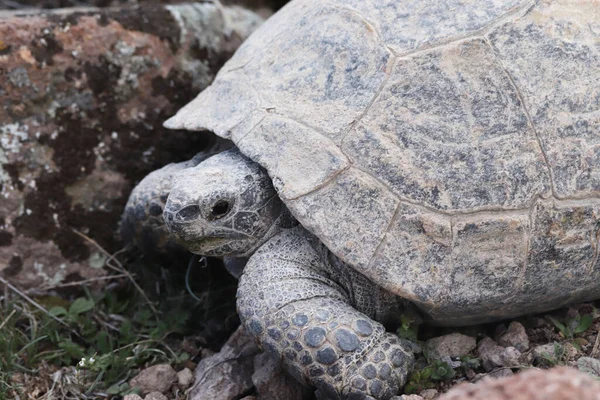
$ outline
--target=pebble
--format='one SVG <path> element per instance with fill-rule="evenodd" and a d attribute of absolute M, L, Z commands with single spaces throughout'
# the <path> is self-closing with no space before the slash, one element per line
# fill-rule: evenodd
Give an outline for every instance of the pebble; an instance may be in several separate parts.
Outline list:
<path fill-rule="evenodd" d="M 135 394 L 129 394 L 124 396 L 123 400 L 144 400 L 139 395 Z"/>
<path fill-rule="evenodd" d="M 498 345 L 490 338 L 483 338 L 478 345 L 478 351 L 483 367 L 486 371 L 491 371 L 497 367 L 510 367 L 519 365 L 519 361 L 521 354 L 515 347 L 503 347 Z"/>
<path fill-rule="evenodd" d="M 132 388 L 137 387 L 143 395 L 153 392 L 158 392 L 163 393 L 168 391 L 177 380 L 177 374 L 169 364 L 158 364 L 142 370 L 137 376 L 131 379 L 129 383 Z"/>
<path fill-rule="evenodd" d="M 427 389 L 425 390 L 424 390 L 419 394 L 422 398 L 424 400 L 432 400 L 438 396 L 438 391 L 435 389 Z"/>
<path fill-rule="evenodd" d="M 528 336 L 525 329 L 523 325 L 516 321 L 510 323 L 507 331 L 501 335 L 498 342 L 500 346 L 509 347 L 513 347 L 522 352 L 523 352 L 529 349 L 529 341 Z"/>
<path fill-rule="evenodd" d="M 144 400 L 168 400 L 168 398 L 163 394 L 159 392 L 151 392 L 145 396 Z"/>
<path fill-rule="evenodd" d="M 193 382 L 194 379 L 192 371 L 188 368 L 184 368 L 184 369 L 178 372 L 177 375 L 178 384 L 181 388 L 185 389 L 189 387 Z"/>
<path fill-rule="evenodd" d="M 425 345 L 425 350 L 430 358 L 441 360 L 447 357 L 459 357 L 467 354 L 476 348 L 476 340 L 475 338 L 458 333 L 453 333 L 428 340 Z"/>

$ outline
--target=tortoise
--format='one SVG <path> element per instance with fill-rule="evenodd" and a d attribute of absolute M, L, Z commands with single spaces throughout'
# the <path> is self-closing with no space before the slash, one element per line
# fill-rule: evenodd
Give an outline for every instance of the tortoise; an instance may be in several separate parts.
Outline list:
<path fill-rule="evenodd" d="M 243 325 L 266 351 L 281 359 L 292 376 L 316 386 L 320 398 L 388 399 L 399 391 L 413 365 L 415 346 L 390 332 L 407 302 L 416 306 L 428 322 L 448 326 L 469 325 L 539 312 L 600 297 L 599 229 L 600 199 L 600 5 L 597 1 L 551 0 L 438 1 L 434 0 L 293 0 L 262 25 L 223 67 L 212 84 L 164 124 L 169 128 L 212 132 L 237 146 L 176 174 L 162 214 L 170 232 L 193 253 L 247 260 L 239 284 L 237 306 Z"/>

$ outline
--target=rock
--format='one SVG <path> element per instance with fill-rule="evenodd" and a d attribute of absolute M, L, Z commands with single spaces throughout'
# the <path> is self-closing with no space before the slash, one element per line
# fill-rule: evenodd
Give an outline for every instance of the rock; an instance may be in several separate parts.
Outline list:
<path fill-rule="evenodd" d="M 407 395 L 395 396 L 390 399 L 391 400 L 424 400 L 422 396 L 416 395 L 412 394 L 414 395 Z"/>
<path fill-rule="evenodd" d="M 428 340 L 425 345 L 425 350 L 427 353 L 428 357 L 435 359 L 443 359 L 447 357 L 459 357 L 467 354 L 476 347 L 476 339 L 459 333 L 450 334 Z"/>
<path fill-rule="evenodd" d="M 576 359 L 579 351 L 578 350 L 572 343 L 568 342 L 567 342 L 563 344 L 563 349 L 564 353 L 563 356 L 565 361 L 570 361 Z"/>
<path fill-rule="evenodd" d="M 255 396 L 247 396 L 241 399 L 242 400 L 257 400 L 259 399 Z"/>
<path fill-rule="evenodd" d="M 280 362 L 274 359 L 264 352 L 254 357 L 254 372 L 252 376 L 252 381 L 261 400 L 277 400 L 281 399 L 290 400 L 301 400 L 308 396 L 310 390 L 301 384 L 285 372 Z"/>
<path fill-rule="evenodd" d="M 139 395 L 135 394 L 129 394 L 124 396 L 123 400 L 144 400 Z"/>
<path fill-rule="evenodd" d="M 513 347 L 522 352 L 523 352 L 529 349 L 529 340 L 525 329 L 521 323 L 514 321 L 510 323 L 507 331 L 501 335 L 498 341 L 499 345 L 506 347 Z"/>
<path fill-rule="evenodd" d="M 509 347 L 505 348 L 496 344 L 491 338 L 483 338 L 478 345 L 478 352 L 483 366 L 486 371 L 490 371 L 497 367 L 509 367 L 518 365 L 521 354 L 515 347 Z"/>
<path fill-rule="evenodd" d="M 516 348 L 512 347 L 505 347 L 501 355 L 501 359 L 502 365 L 500 366 L 507 367 L 514 367 L 519 365 L 519 361 L 521 354 Z"/>
<path fill-rule="evenodd" d="M 145 369 L 132 379 L 131 379 L 129 383 L 132 388 L 138 387 L 143 395 L 153 392 L 166 393 L 177 380 L 177 374 L 169 364 L 158 364 Z"/>
<path fill-rule="evenodd" d="M 507 368 L 503 368 L 490 372 L 487 376 L 487 377 L 492 378 L 499 379 L 497 378 L 502 378 L 514 375 L 513 371 L 511 369 Z"/>
<path fill-rule="evenodd" d="M 219 352 L 200 361 L 195 371 L 195 383 L 188 396 L 188 400 L 228 400 L 239 399 L 243 394 L 248 392 L 253 386 L 252 378 L 254 361 L 254 356 L 260 352 L 252 339 L 244 333 L 243 328 L 239 327 Z"/>
<path fill-rule="evenodd" d="M 438 391 L 434 389 L 427 389 L 425 390 L 424 390 L 419 394 L 423 399 L 424 400 L 432 400 L 438 396 Z"/>
<path fill-rule="evenodd" d="M 564 354 L 564 349 L 562 345 L 558 343 L 547 343 L 549 344 L 540 345 L 535 347 L 532 352 L 533 358 L 533 362 L 539 365 L 552 366 L 562 358 Z"/>
<path fill-rule="evenodd" d="M 46 287 L 103 275 L 104 254 L 89 241 L 75 233 L 74 229 L 90 237 L 111 253 L 122 247 L 114 233 L 130 189 L 149 172 L 170 162 L 187 159 L 211 143 L 212 135 L 169 131 L 162 127 L 162 122 L 190 100 L 211 82 L 220 67 L 262 20 L 257 14 L 238 7 L 219 7 L 211 2 L 173 5 L 147 4 L 134 8 L 123 6 L 111 9 L 76 8 L 51 12 L 1 12 L 0 17 L 0 181 L 0 273 L 21 289 Z"/>
<path fill-rule="evenodd" d="M 476 384 L 460 384 L 441 396 L 438 400 L 600 400 L 600 382 L 588 375 L 571 368 L 562 367 L 544 371 L 536 369 L 528 370 L 506 378 L 482 380 Z"/>
<path fill-rule="evenodd" d="M 168 400 L 167 396 L 159 392 L 151 392 L 145 396 L 144 400 Z"/>
<path fill-rule="evenodd" d="M 192 372 L 189 368 L 185 368 L 177 373 L 177 377 L 178 385 L 183 389 L 187 389 L 193 383 L 194 377 Z"/>

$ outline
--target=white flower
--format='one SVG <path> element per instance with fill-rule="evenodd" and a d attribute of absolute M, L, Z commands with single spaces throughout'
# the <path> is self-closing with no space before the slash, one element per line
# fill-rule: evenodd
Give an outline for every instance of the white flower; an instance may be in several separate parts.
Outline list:
<path fill-rule="evenodd" d="M 84 358 L 82 358 L 80 362 L 77 364 L 81 367 L 85 367 L 86 363 L 86 359 Z"/>

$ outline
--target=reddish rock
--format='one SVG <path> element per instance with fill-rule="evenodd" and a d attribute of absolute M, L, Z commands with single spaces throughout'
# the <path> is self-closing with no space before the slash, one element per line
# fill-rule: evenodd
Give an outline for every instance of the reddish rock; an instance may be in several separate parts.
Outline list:
<path fill-rule="evenodd" d="M 600 383 L 591 376 L 571 368 L 562 367 L 549 370 L 530 370 L 516 374 L 510 377 L 498 379 L 486 379 L 476 384 L 462 384 L 455 387 L 437 400 L 576 400 L 600 400 Z"/>
<path fill-rule="evenodd" d="M 0 273 L 21 288 L 39 287 L 101 275 L 104 255 L 73 230 L 81 231 L 112 253 L 121 246 L 115 234 L 120 215 L 132 187 L 149 172 L 170 162 L 188 159 L 209 144 L 209 136 L 196 133 L 174 132 L 162 128 L 162 122 L 209 84 L 221 66 L 262 20 L 254 13 L 237 7 L 223 8 L 207 1 L 195 4 L 159 5 L 102 10 L 94 9 L 71 9 L 46 13 L 0 12 L 0 164 Z"/>

